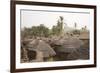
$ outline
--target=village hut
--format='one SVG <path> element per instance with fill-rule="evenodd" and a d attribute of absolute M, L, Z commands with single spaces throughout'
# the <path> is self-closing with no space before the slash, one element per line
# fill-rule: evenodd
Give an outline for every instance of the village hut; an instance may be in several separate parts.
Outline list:
<path fill-rule="evenodd" d="M 82 48 L 87 48 L 88 50 L 89 46 L 89 39 L 90 35 L 89 37 L 89 32 L 88 32 L 84 31 L 86 32 L 81 32 L 80 36 L 79 34 L 79 39 L 83 41 L 84 42 L 84 46 L 83 44 Z"/>
<path fill-rule="evenodd" d="M 36 47 L 38 43 L 38 39 L 29 39 L 21 41 L 21 47 L 22 45 L 21 50 L 21 62 L 42 62 L 43 61 L 43 57 L 41 56 L 43 56 L 41 52 L 36 49 Z M 40 56 L 38 55 L 41 54 Z"/>
<path fill-rule="evenodd" d="M 80 53 L 80 59 L 89 59 L 89 54 L 90 46 L 89 45 L 90 41 L 89 43 L 90 37 L 89 39 L 90 35 L 89 37 L 89 31 L 88 31 L 84 30 L 86 31 L 81 31 L 80 35 L 79 36 L 80 40 L 82 40 L 84 44 L 82 45 L 80 51 L 79 49 Z"/>
<path fill-rule="evenodd" d="M 63 38 L 58 41 L 56 41 L 56 45 L 61 45 L 62 47 L 62 49 L 59 49 L 59 51 L 64 52 L 71 52 L 75 51 L 75 50 L 80 48 L 80 46 L 84 43 L 76 37 L 69 37 L 71 38 L 67 38 L 63 39 Z"/>
<path fill-rule="evenodd" d="M 55 51 L 54 51 L 52 47 L 51 49 L 51 46 L 43 41 L 44 40 L 39 40 L 39 42 L 36 48 L 38 50 L 43 52 L 43 56 L 46 57 L 48 57 L 56 55 Z"/>
<path fill-rule="evenodd" d="M 83 43 L 80 39 L 79 41 L 79 38 L 75 37 L 69 37 L 65 38 L 61 38 L 60 40 L 56 41 L 56 45 L 57 47 L 53 49 L 56 51 L 56 52 L 58 56 L 58 60 L 68 60 L 71 59 L 69 60 L 74 59 L 78 59 L 80 54 L 80 52 L 78 51 Z"/>
<path fill-rule="evenodd" d="M 55 55 L 56 55 L 56 53 L 53 49 L 52 47 L 51 49 L 51 46 L 49 44 L 42 40 L 38 39 L 35 39 L 29 43 L 29 47 L 31 51 L 35 49 L 36 51 L 37 49 L 37 54 L 39 57 L 39 52 L 42 52 L 43 58 L 44 60 L 48 60 L 49 58 L 49 61 L 51 57 Z"/>
<path fill-rule="evenodd" d="M 27 55 L 29 59 L 29 62 L 43 62 L 43 52 L 40 51 L 36 49 L 32 48 L 28 48 L 27 51 Z"/>
<path fill-rule="evenodd" d="M 27 50 L 25 48 L 21 47 L 21 63 L 27 62 L 29 59 L 28 60 Z"/>
<path fill-rule="evenodd" d="M 64 41 L 63 44 L 63 48 L 67 49 L 63 51 L 66 52 L 64 51 L 68 52 L 72 52 L 78 50 L 76 49 L 80 49 L 80 48 L 83 43 L 82 41 L 77 38 L 73 37 L 74 38 L 69 38 Z"/>

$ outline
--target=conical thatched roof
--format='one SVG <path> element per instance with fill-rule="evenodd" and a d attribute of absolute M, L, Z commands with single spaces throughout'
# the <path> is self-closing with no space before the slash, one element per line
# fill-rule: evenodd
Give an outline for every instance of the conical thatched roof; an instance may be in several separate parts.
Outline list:
<path fill-rule="evenodd" d="M 35 50 L 37 46 L 39 41 L 38 39 L 34 39 L 31 41 L 30 42 L 28 46 L 30 48 L 34 48 Z"/>
<path fill-rule="evenodd" d="M 59 40 L 56 44 L 63 46 L 62 47 L 61 49 L 57 49 L 61 52 L 71 52 L 75 51 L 80 48 L 80 46 L 84 43 L 82 41 L 75 37 L 72 37 L 68 38 Z"/>
<path fill-rule="evenodd" d="M 32 41 L 32 39 L 23 39 L 25 40 L 21 40 L 21 46 L 25 48 L 27 48 L 29 44 L 30 41 Z"/>
<path fill-rule="evenodd" d="M 43 56 L 46 57 L 48 57 L 56 55 L 55 51 L 52 49 L 50 45 L 46 43 L 42 40 L 39 40 L 39 42 L 36 48 L 38 50 L 42 52 L 43 52 Z"/>
<path fill-rule="evenodd" d="M 52 37 L 51 39 L 50 37 L 50 42 L 49 43 L 51 44 L 58 45 L 59 37 Z"/>
<path fill-rule="evenodd" d="M 82 41 L 75 37 L 70 38 L 64 39 L 66 40 L 62 43 L 63 45 L 64 46 L 68 48 L 80 48 L 80 46 L 84 43 Z"/>

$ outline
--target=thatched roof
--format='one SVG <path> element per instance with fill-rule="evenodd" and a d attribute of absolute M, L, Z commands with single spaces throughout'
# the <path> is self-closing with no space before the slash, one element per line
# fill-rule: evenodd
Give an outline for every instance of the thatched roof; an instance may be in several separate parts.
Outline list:
<path fill-rule="evenodd" d="M 59 37 L 55 37 L 55 36 L 51 38 L 50 39 L 49 43 L 52 44 L 56 45 L 58 42 L 60 38 Z"/>
<path fill-rule="evenodd" d="M 56 55 L 55 51 L 52 49 L 50 45 L 46 43 L 42 40 L 39 40 L 39 42 L 36 48 L 38 50 L 42 52 L 43 52 L 43 56 L 46 57 L 48 57 Z"/>
<path fill-rule="evenodd" d="M 30 46 L 30 43 L 35 40 L 33 39 L 29 39 L 25 38 L 24 40 L 21 40 L 21 47 L 28 48 L 29 48 L 33 45 Z"/>
<path fill-rule="evenodd" d="M 79 38 L 81 39 L 85 39 L 89 40 L 89 34 L 87 33 L 85 34 L 80 34 Z"/>
<path fill-rule="evenodd" d="M 64 39 L 59 40 L 56 44 L 63 46 L 62 47 L 61 49 L 57 49 L 61 52 L 72 52 L 80 48 L 80 46 L 84 43 L 82 41 L 77 38 L 74 37 L 70 38 L 72 37 Z"/>
<path fill-rule="evenodd" d="M 34 48 L 35 50 L 37 46 L 39 41 L 38 39 L 34 39 L 31 41 L 30 42 L 28 46 L 30 48 Z"/>
<path fill-rule="evenodd" d="M 31 41 L 28 46 L 30 47 L 27 49 L 35 51 L 33 50 L 35 49 L 36 51 L 40 51 L 43 52 L 43 57 L 47 57 L 56 55 L 55 51 L 54 51 L 52 47 L 51 49 L 51 46 L 49 44 L 42 40 L 35 39 Z"/>
<path fill-rule="evenodd" d="M 82 32 L 81 30 L 79 37 L 80 39 L 84 39 L 89 40 L 89 36 L 90 38 L 89 33 L 90 35 L 89 31 L 85 30 L 83 30 Z"/>
<path fill-rule="evenodd" d="M 80 46 L 84 43 L 82 41 L 75 37 L 70 38 L 66 39 L 65 40 L 63 43 L 63 47 L 64 46 L 68 48 L 80 48 Z"/>

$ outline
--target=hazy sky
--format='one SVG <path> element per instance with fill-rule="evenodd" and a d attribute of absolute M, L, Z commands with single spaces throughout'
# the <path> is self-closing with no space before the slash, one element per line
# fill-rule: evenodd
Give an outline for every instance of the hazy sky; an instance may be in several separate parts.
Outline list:
<path fill-rule="evenodd" d="M 64 18 L 64 23 L 66 23 L 64 26 L 67 24 L 67 26 L 72 27 L 74 27 L 74 23 L 77 23 L 77 27 L 80 28 L 83 26 L 87 26 L 88 29 L 90 25 L 90 17 L 89 19 L 90 15 L 89 13 L 72 12 L 66 12 L 68 11 L 64 12 L 61 12 L 57 11 L 59 12 L 47 11 L 40 11 L 42 10 L 38 11 L 32 10 L 34 11 L 30 10 L 21 10 L 21 28 L 26 27 L 37 26 L 41 24 L 44 24 L 46 27 L 51 28 L 52 28 L 52 26 L 57 24 L 57 20 L 59 19 L 59 16 L 63 16 Z"/>

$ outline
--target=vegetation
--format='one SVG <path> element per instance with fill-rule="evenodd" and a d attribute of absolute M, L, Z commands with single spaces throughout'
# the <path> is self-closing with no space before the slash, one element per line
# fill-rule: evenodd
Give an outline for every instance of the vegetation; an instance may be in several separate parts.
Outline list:
<path fill-rule="evenodd" d="M 52 29 L 47 28 L 44 24 L 40 24 L 39 26 L 33 26 L 30 28 L 26 28 L 26 27 L 20 32 L 22 32 L 21 36 L 24 38 L 25 37 L 37 36 L 42 37 L 49 37 L 51 35 L 58 35 L 62 33 L 63 25 L 63 19 L 65 19 L 61 16 L 59 16 L 59 18 L 57 22 L 57 25 L 53 26 Z"/>
<path fill-rule="evenodd" d="M 23 38 L 30 37 L 34 37 L 32 36 L 37 37 L 48 37 L 52 35 L 57 35 L 58 36 L 62 34 L 63 32 L 63 30 L 64 18 L 61 16 L 60 15 L 57 21 L 57 25 L 56 23 L 54 26 L 53 25 L 51 29 L 47 28 L 44 24 L 40 24 L 39 26 L 32 26 L 31 28 L 27 28 L 25 27 L 21 32 L 21 37 Z M 76 34 L 80 35 L 80 31 L 81 30 L 77 29 L 77 25 L 75 22 L 74 28 L 75 26 L 75 30 L 72 31 L 72 34 L 78 35 Z M 84 26 L 86 27 L 82 28 L 82 30 L 84 30 L 88 27 Z"/>

